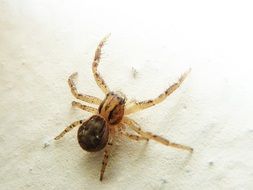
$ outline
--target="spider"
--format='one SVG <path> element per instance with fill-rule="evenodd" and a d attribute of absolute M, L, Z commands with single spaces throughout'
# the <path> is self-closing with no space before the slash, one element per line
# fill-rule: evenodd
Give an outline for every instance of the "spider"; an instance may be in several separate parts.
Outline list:
<path fill-rule="evenodd" d="M 92 66 L 93 75 L 97 84 L 104 93 L 105 97 L 103 100 L 94 96 L 78 93 L 74 80 L 78 73 L 74 73 L 69 77 L 68 82 L 69 86 L 74 97 L 87 103 L 97 105 L 98 108 L 87 106 L 75 101 L 72 102 L 72 106 L 84 110 L 93 114 L 89 119 L 85 119 L 73 122 L 73 123 L 64 129 L 59 135 L 54 138 L 58 140 L 75 127 L 79 127 L 77 134 L 78 141 L 82 149 L 89 152 L 96 152 L 104 149 L 104 154 L 101 171 L 100 172 L 100 181 L 102 181 L 109 157 L 110 152 L 115 135 L 120 135 L 125 136 L 135 141 L 144 140 L 148 141 L 153 140 L 164 145 L 188 151 L 192 153 L 194 148 L 172 142 L 160 136 L 142 130 L 139 124 L 127 116 L 134 113 L 151 107 L 163 101 L 180 86 L 187 76 L 190 71 L 190 69 L 180 76 L 179 80 L 157 97 L 151 100 L 138 102 L 132 100 L 128 102 L 126 97 L 120 93 L 111 91 L 97 70 L 101 57 L 101 50 L 110 35 L 108 35 L 101 40 L 96 50 Z M 126 127 L 131 130 L 136 133 L 130 133 L 126 131 Z"/>

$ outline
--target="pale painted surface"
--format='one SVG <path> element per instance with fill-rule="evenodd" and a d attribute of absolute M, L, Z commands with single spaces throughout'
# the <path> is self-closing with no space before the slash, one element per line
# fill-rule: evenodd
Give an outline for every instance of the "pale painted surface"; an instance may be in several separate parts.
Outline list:
<path fill-rule="evenodd" d="M 253 49 L 252 6 L 249 1 L 211 1 L 207 3 L 200 1 L 172 1 L 165 4 L 158 1 L 151 3 L 144 1 L 87 1 L 14 0 L 6 1 L 0 0 L 0 90 L 1 94 L 0 105 L 0 190 L 61 189 L 79 190 L 84 189 L 235 189 L 253 189 L 253 125 L 252 121 L 253 107 L 253 89 L 252 80 Z M 79 72 L 78 87 L 82 92 L 103 98 L 103 94 L 96 85 L 91 72 L 91 63 L 95 49 L 100 39 L 109 32 L 113 33 L 104 50 L 103 58 L 99 69 L 111 89 L 120 90 L 130 98 L 141 100 L 156 96 L 175 80 L 187 67 L 192 67 L 192 73 L 178 90 L 162 104 L 131 116 L 146 129 L 174 141 L 192 146 L 196 150 L 191 156 L 186 152 L 173 149 L 152 142 L 132 142 L 125 139 L 117 141 L 102 183 L 98 180 L 103 153 L 88 154 L 78 146 L 75 129 L 59 142 L 49 141 L 75 119 L 87 118 L 89 114 L 71 108 L 72 97 L 66 82 L 69 75 L 75 71 Z"/>

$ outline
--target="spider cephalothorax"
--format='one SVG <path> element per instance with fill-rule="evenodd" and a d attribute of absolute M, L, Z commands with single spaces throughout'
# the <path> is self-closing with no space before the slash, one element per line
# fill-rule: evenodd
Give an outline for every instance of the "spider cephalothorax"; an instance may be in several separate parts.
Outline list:
<path fill-rule="evenodd" d="M 99 44 L 96 50 L 92 66 L 94 77 L 97 84 L 105 94 L 104 100 L 93 96 L 79 93 L 74 82 L 74 78 L 77 74 L 76 72 L 69 77 L 68 82 L 72 93 L 77 99 L 99 106 L 96 108 L 85 105 L 75 101 L 71 102 L 73 106 L 94 114 L 87 120 L 85 119 L 74 122 L 54 139 L 57 140 L 64 136 L 68 132 L 75 127 L 79 126 L 77 137 L 80 145 L 83 149 L 89 152 L 95 152 L 104 149 L 104 157 L 100 174 L 100 180 L 102 181 L 105 169 L 108 162 L 111 147 L 113 144 L 114 135 L 121 135 L 133 140 L 147 140 L 151 139 L 165 145 L 191 152 L 194 150 L 190 147 L 172 142 L 160 136 L 142 130 L 138 123 L 126 116 L 133 113 L 153 106 L 163 101 L 180 86 L 190 71 L 185 72 L 179 79 L 179 80 L 154 99 L 140 102 L 134 101 L 126 101 L 126 98 L 117 93 L 112 92 L 101 77 L 97 70 L 101 55 L 101 49 L 106 41 L 108 36 L 107 35 Z M 129 127 L 135 134 L 127 132 L 126 127 Z"/>
<path fill-rule="evenodd" d="M 122 119 L 124 115 L 125 103 L 125 99 L 116 93 L 112 92 L 111 92 L 109 93 L 108 93 L 103 101 L 99 106 L 98 110 L 99 114 L 103 116 L 108 122 L 109 124 L 114 125 L 118 124 Z"/>

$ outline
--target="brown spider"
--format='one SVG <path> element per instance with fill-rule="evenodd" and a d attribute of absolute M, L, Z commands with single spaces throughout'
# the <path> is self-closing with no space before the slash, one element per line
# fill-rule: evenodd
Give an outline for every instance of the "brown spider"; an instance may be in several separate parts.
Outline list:
<path fill-rule="evenodd" d="M 85 102 L 98 105 L 97 109 L 80 103 L 75 101 L 72 102 L 72 106 L 76 107 L 91 113 L 95 114 L 88 119 L 76 121 L 69 126 L 54 139 L 57 140 L 64 136 L 68 132 L 75 127 L 80 126 L 77 134 L 78 142 L 83 149 L 89 152 L 95 152 L 104 149 L 104 156 L 100 176 L 100 181 L 102 181 L 106 166 L 107 166 L 110 150 L 113 144 L 113 140 L 116 133 L 127 137 L 133 140 L 147 140 L 151 139 L 167 146 L 171 146 L 175 148 L 186 150 L 193 153 L 193 148 L 172 142 L 160 136 L 152 134 L 153 133 L 143 131 L 138 123 L 126 116 L 133 113 L 153 106 L 161 102 L 179 87 L 186 77 L 190 70 L 189 70 L 182 75 L 177 82 L 172 85 L 155 99 L 140 102 L 134 101 L 126 101 L 126 97 L 125 97 L 119 93 L 111 92 L 103 79 L 98 72 L 97 69 L 101 56 L 101 49 L 104 45 L 109 35 L 102 39 L 97 48 L 92 66 L 92 70 L 97 84 L 106 96 L 103 101 L 99 98 L 79 93 L 73 80 L 77 73 L 72 74 L 69 78 L 68 81 L 72 93 L 74 97 Z M 138 134 L 131 134 L 125 131 L 127 126 Z"/>

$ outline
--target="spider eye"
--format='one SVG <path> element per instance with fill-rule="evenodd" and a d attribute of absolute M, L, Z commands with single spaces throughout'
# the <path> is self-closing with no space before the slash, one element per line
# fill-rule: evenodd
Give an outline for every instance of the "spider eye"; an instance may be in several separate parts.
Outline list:
<path fill-rule="evenodd" d="M 98 151 L 104 148 L 108 140 L 108 135 L 109 133 L 107 125 L 106 127 L 106 122 L 101 116 L 95 115 L 88 120 L 79 128 L 77 136 L 78 136 L 78 141 L 81 147 L 85 150 L 91 152 Z"/>

